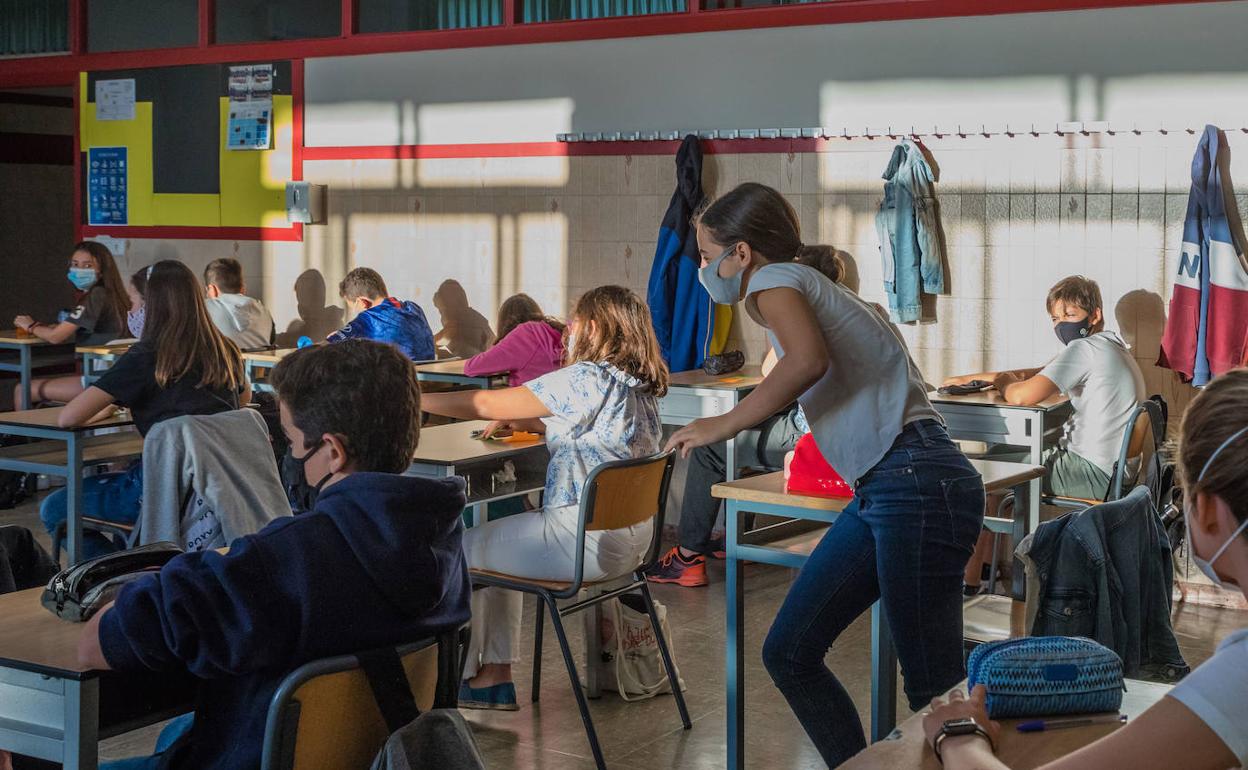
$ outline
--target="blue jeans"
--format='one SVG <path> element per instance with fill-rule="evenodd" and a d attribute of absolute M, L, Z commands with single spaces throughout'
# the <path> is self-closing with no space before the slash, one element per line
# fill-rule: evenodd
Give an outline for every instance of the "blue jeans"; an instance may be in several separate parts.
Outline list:
<path fill-rule="evenodd" d="M 938 422 L 927 420 L 907 425 L 885 457 L 856 484 L 856 496 L 819 543 L 799 573 L 768 634 L 762 651 L 765 666 L 825 761 L 834 768 L 867 746 L 862 726 L 852 699 L 823 661 L 829 648 L 843 630 L 880 598 L 890 625 L 911 709 L 918 710 L 963 678 L 962 574 L 982 524 L 985 500 L 983 481 Z"/>
<path fill-rule="evenodd" d="M 142 462 L 137 462 L 125 471 L 97 475 L 83 480 L 81 514 L 120 523 L 133 524 L 137 519 L 140 511 L 142 492 Z M 63 488 L 50 493 L 40 505 L 40 518 L 49 534 L 55 534 L 56 527 L 67 520 L 67 490 Z M 97 533 L 84 531 L 82 560 L 113 552 L 117 550 L 108 539 Z"/>
<path fill-rule="evenodd" d="M 194 712 L 177 717 L 169 722 L 162 730 L 157 741 L 154 754 L 150 756 L 135 757 L 109 762 L 104 762 L 99 765 L 99 770 L 158 770 L 161 766 L 164 753 L 185 734 L 189 732 L 193 724 Z"/>

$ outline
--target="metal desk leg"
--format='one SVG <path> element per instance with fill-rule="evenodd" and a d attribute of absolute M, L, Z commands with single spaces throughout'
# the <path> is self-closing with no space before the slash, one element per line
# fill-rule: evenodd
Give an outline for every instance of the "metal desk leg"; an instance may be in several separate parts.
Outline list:
<path fill-rule="evenodd" d="M 729 482 L 736 480 L 738 475 L 737 444 L 737 440 L 735 436 L 725 441 L 725 467 L 726 481 Z"/>
<path fill-rule="evenodd" d="M 727 770 L 739 770 L 744 767 L 744 706 L 742 689 L 745 677 L 745 668 L 743 655 L 744 629 L 742 624 L 744 601 L 741 568 L 737 551 L 739 543 L 741 523 L 739 503 L 730 499 L 726 503 L 726 627 L 726 701 L 727 723 Z"/>
<path fill-rule="evenodd" d="M 482 526 L 488 519 L 488 505 L 485 503 L 477 503 L 472 505 L 473 517 L 473 528 Z"/>
<path fill-rule="evenodd" d="M 872 680 L 870 741 L 874 743 L 883 739 L 892 731 L 896 723 L 896 701 L 897 669 L 896 655 L 888 622 L 880 601 L 876 601 L 872 606 L 871 614 L 872 636 Z"/>
<path fill-rule="evenodd" d="M 1045 422 L 1045 414 L 1041 411 L 1030 413 L 1027 423 L 1028 438 L 1030 442 L 1030 462 L 1035 465 L 1043 465 Z M 1040 501 L 1042 489 L 1040 479 L 1034 479 L 1028 483 L 1028 499 L 1024 501 L 1026 505 L 1029 531 L 1033 530 L 1039 525 Z M 1016 548 L 1019 541 L 1017 536 L 1014 542 Z"/>
<path fill-rule="evenodd" d="M 98 763 L 98 720 L 99 680 L 94 677 L 84 680 L 64 680 L 64 733 L 63 737 L 64 755 L 63 762 L 65 770 L 95 770 Z"/>
<path fill-rule="evenodd" d="M 21 392 L 21 400 L 20 409 L 27 410 L 32 407 L 32 390 L 31 386 L 32 372 L 32 345 L 22 345 L 19 352 Z"/>
<path fill-rule="evenodd" d="M 1038 499 L 1032 495 L 1032 482 L 1027 482 L 1016 486 L 1014 490 L 1015 494 L 1013 524 L 1013 543 L 1016 550 L 1022 541 L 1038 525 L 1032 521 L 1031 508 L 1033 503 L 1038 503 Z M 1018 601 L 1025 601 L 1026 595 L 1024 567 L 1022 561 L 1015 555 L 1013 559 L 1013 570 L 1011 590 L 1011 597 Z"/>
<path fill-rule="evenodd" d="M 67 506 L 66 533 L 68 564 L 73 565 L 83 558 L 82 547 L 83 532 L 81 507 L 82 503 L 83 468 L 81 435 L 75 431 L 68 434 L 67 447 L 66 502 Z"/>

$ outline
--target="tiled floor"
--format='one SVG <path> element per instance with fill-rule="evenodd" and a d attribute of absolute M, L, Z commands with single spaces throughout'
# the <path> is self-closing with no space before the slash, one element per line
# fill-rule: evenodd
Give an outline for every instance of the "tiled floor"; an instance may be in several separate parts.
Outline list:
<path fill-rule="evenodd" d="M 663 768 L 721 768 L 725 758 L 723 571 L 722 562 L 710 564 L 711 587 L 693 589 L 657 585 L 654 596 L 668 607 L 676 658 L 687 687 L 686 695 L 694 729 L 683 732 L 672 697 L 663 695 L 640 703 L 627 703 L 611 692 L 590 704 L 609 766 L 623 770 Z M 542 700 L 539 705 L 528 704 L 530 663 L 525 660 L 515 668 L 523 708 L 517 712 L 467 712 L 490 768 L 532 768 L 554 770 L 594 767 L 554 636 L 548 632 L 544 656 Z M 773 769 L 822 767 L 822 763 L 763 669 L 758 655 L 762 639 L 795 573 L 783 569 L 756 565 L 746 567 L 747 679 L 746 765 Z M 1174 624 L 1186 658 L 1193 667 L 1208 657 L 1225 634 L 1248 625 L 1248 612 L 1194 604 L 1176 606 Z M 861 717 L 866 723 L 870 689 L 869 622 L 865 616 L 849 628 L 828 654 L 828 662 L 858 703 Z M 105 742 L 100 753 L 107 759 L 151 751 L 158 728 L 152 727 Z M 0 523 L 18 523 L 39 531 L 35 506 L 28 504 L 16 510 L 0 512 Z M 580 623 L 575 618 L 568 625 L 575 649 L 579 649 Z M 526 619 L 525 650 L 532 646 L 532 622 Z M 533 605 L 529 603 L 524 618 L 532 618 Z"/>

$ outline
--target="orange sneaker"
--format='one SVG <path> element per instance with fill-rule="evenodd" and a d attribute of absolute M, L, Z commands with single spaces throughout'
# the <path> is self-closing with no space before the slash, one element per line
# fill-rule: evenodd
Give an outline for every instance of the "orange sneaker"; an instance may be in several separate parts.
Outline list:
<path fill-rule="evenodd" d="M 698 587 L 705 586 L 709 583 L 706 572 L 706 558 L 702 555 L 696 555 L 689 559 L 682 557 L 678 547 L 674 547 L 661 558 L 645 575 L 650 582 L 676 584 L 687 587 Z"/>

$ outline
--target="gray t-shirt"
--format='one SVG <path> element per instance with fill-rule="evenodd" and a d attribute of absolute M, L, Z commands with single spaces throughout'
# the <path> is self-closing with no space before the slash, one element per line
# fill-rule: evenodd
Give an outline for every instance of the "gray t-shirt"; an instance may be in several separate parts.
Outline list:
<path fill-rule="evenodd" d="M 1131 414 L 1146 393 L 1140 369 L 1120 336 L 1113 331 L 1105 331 L 1072 342 L 1039 373 L 1054 383 L 1062 393 L 1070 397 L 1073 413 L 1066 425 L 1062 446 L 1097 466 L 1107 474 L 1112 474 Z"/>
<path fill-rule="evenodd" d="M 798 291 L 807 299 L 821 328 L 831 362 L 823 377 L 798 398 L 820 451 L 832 467 L 850 484 L 861 478 L 884 457 L 905 425 L 925 418 L 944 422 L 929 402 L 925 383 L 896 329 L 869 304 L 813 268 L 795 263 L 772 263 L 758 270 L 750 279 L 745 307 L 750 316 L 766 329 L 767 324 L 757 310 L 757 293 L 767 289 L 786 287 Z M 768 334 L 779 357 L 785 353 L 769 330 Z"/>

